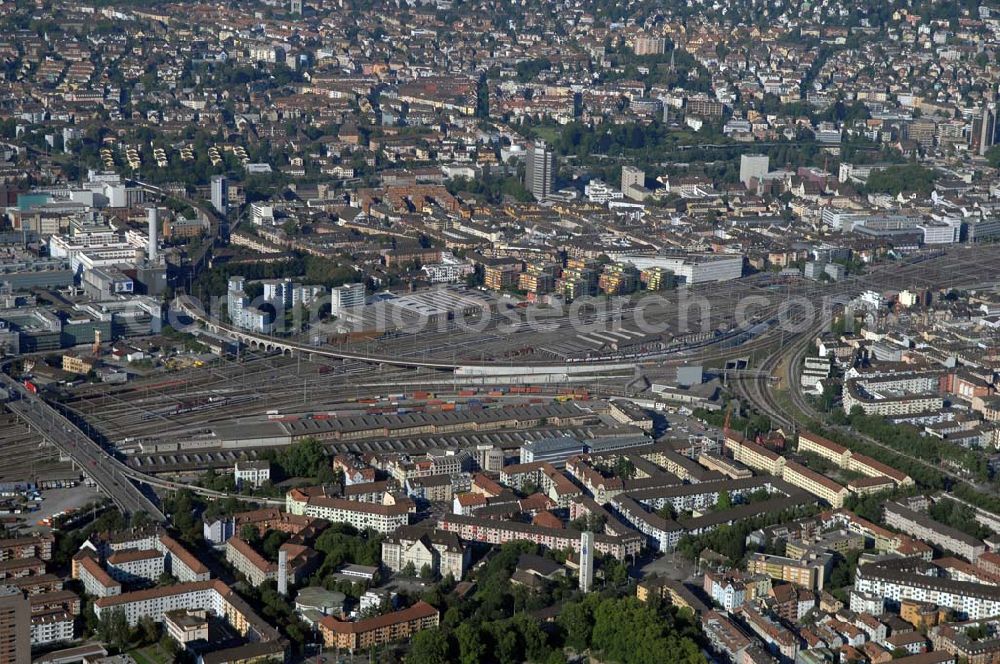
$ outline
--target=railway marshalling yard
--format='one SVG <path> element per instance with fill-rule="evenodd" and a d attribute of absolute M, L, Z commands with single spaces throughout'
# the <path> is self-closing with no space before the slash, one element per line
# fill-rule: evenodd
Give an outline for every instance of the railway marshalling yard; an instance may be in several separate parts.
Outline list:
<path fill-rule="evenodd" d="M 650 384 L 672 384 L 678 365 L 719 367 L 732 358 L 746 359 L 749 371 L 777 364 L 771 360 L 799 336 L 816 333 L 825 302 L 844 301 L 866 290 L 991 286 L 1000 271 L 1000 247 L 984 246 L 916 256 L 903 263 L 877 266 L 865 274 L 833 285 L 765 273 L 726 283 L 700 285 L 639 300 L 599 301 L 593 309 L 572 310 L 572 316 L 497 304 L 505 312 L 487 325 L 463 326 L 454 321 L 419 332 L 400 332 L 347 344 L 330 344 L 294 354 L 247 349 L 235 358 L 221 358 L 204 366 L 152 371 L 123 385 L 81 384 L 53 399 L 97 441 L 113 444 L 130 468 L 140 473 L 187 479 L 209 468 L 230 469 L 239 458 L 256 459 L 263 450 L 316 436 L 334 451 L 416 453 L 490 445 L 514 451 L 525 440 L 564 435 L 586 438 L 612 437 L 626 432 L 605 413 L 609 397 L 651 400 Z M 68 472 L 52 448 L 42 444 L 36 433 L 7 414 L 0 438 L 0 481 Z M 668 436 L 682 438 L 703 433 L 697 422 L 671 413 Z M 531 317 L 546 324 L 542 329 L 530 323 Z"/>

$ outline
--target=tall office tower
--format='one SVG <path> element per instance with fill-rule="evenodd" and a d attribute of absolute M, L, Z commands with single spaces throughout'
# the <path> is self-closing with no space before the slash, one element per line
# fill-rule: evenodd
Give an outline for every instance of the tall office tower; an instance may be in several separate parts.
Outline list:
<path fill-rule="evenodd" d="M 214 175 L 211 180 L 211 202 L 216 211 L 224 216 L 227 212 L 228 206 L 228 184 L 226 178 L 221 175 Z"/>
<path fill-rule="evenodd" d="M 980 125 L 978 152 L 980 156 L 984 155 L 995 143 L 996 136 L 997 110 L 997 106 L 995 102 L 991 102 L 984 105 Z"/>
<path fill-rule="evenodd" d="M 299 285 L 294 283 L 291 278 L 265 280 L 263 283 L 263 299 L 278 308 L 282 310 L 292 307 L 294 302 L 294 294 Z"/>
<path fill-rule="evenodd" d="M 759 181 L 767 174 L 769 167 L 769 156 L 761 154 L 745 154 L 741 156 L 740 169 L 740 181 L 749 188 L 751 179 L 755 178 Z"/>
<path fill-rule="evenodd" d="M 525 188 L 540 202 L 547 199 L 552 189 L 553 165 L 553 155 L 544 141 L 538 141 L 529 149 L 526 157 Z"/>
<path fill-rule="evenodd" d="M 303 4 L 302 0 L 291 0 L 290 5 L 290 13 L 300 15 L 303 13 Z"/>
<path fill-rule="evenodd" d="M 31 660 L 31 613 L 28 601 L 20 589 L 12 586 L 0 586 L 0 662 L 7 664 L 28 664 Z"/>
<path fill-rule="evenodd" d="M 243 312 L 249 304 L 249 300 L 246 295 L 245 290 L 245 278 L 241 276 L 233 276 L 229 279 L 227 293 L 227 312 L 230 320 L 236 327 L 243 327 Z"/>
<path fill-rule="evenodd" d="M 157 238 L 159 219 L 157 207 L 155 205 L 148 210 L 148 240 L 147 257 L 150 263 L 155 263 L 157 259 Z"/>
<path fill-rule="evenodd" d="M 641 187 L 645 187 L 645 175 L 643 170 L 630 166 L 623 166 L 621 173 L 621 190 L 625 197 L 631 198 L 629 191 L 630 187 L 634 186 Z"/>
<path fill-rule="evenodd" d="M 579 589 L 584 593 L 589 592 L 592 586 L 593 580 L 594 540 L 594 533 L 589 531 L 581 533 L 580 561 L 579 568 Z"/>
<path fill-rule="evenodd" d="M 363 283 L 354 283 L 336 287 L 331 289 L 331 315 L 339 315 L 346 310 L 348 310 L 365 305 L 365 288 Z"/>

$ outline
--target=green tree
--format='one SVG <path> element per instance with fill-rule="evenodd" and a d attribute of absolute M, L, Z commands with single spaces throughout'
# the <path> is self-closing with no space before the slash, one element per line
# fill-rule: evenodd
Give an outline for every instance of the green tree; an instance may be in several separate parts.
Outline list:
<path fill-rule="evenodd" d="M 268 559 L 273 561 L 277 560 L 280 548 L 290 537 L 288 533 L 272 530 L 264 538 L 261 544 L 261 553 Z"/>
<path fill-rule="evenodd" d="M 127 649 L 129 644 L 131 633 L 126 616 L 123 610 L 119 609 L 115 609 L 109 613 L 106 612 L 101 615 L 97 628 L 97 633 L 101 641 L 107 644 L 118 651 L 121 652 Z"/>
<path fill-rule="evenodd" d="M 620 456 L 617 460 L 615 466 L 615 475 L 620 478 L 625 479 L 631 479 L 635 476 L 636 470 L 632 462 L 626 456 Z"/>
<path fill-rule="evenodd" d="M 417 632 L 411 640 L 410 652 L 405 660 L 408 664 L 447 664 L 451 663 L 449 638 L 438 627 Z"/>
<path fill-rule="evenodd" d="M 257 546 L 260 542 L 260 537 L 259 532 L 256 526 L 252 524 L 244 524 L 240 530 L 240 538 L 242 539 L 252 546 Z"/>
<path fill-rule="evenodd" d="M 136 641 L 144 645 L 152 644 L 158 641 L 160 637 L 160 629 L 158 624 L 149 616 L 142 616 L 139 621 L 136 627 Z"/>
<path fill-rule="evenodd" d="M 917 193 L 927 197 L 933 190 L 936 177 L 933 171 L 915 163 L 904 165 L 892 166 L 873 172 L 869 177 L 865 186 L 865 191 L 872 193 L 884 193 L 894 195 L 902 193 Z"/>
<path fill-rule="evenodd" d="M 458 647 L 460 664 L 478 664 L 485 657 L 487 652 L 486 645 L 480 633 L 479 628 L 470 622 L 462 622 L 455 630 L 455 635 Z"/>
<path fill-rule="evenodd" d="M 985 156 L 991 167 L 996 168 L 1000 168 L 1000 145 L 997 145 L 990 148 L 986 151 Z"/>
<path fill-rule="evenodd" d="M 563 607 L 557 619 L 560 626 L 566 634 L 565 641 L 566 645 L 574 650 L 581 652 L 589 648 L 593 626 L 593 601 L 587 601 L 592 596 L 588 596 L 586 601 L 578 603 L 570 603 Z"/>

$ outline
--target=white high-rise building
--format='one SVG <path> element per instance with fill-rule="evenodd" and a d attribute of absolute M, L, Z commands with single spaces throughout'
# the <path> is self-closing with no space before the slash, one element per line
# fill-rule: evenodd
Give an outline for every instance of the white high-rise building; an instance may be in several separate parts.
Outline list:
<path fill-rule="evenodd" d="M 594 541 L 594 533 L 589 531 L 581 533 L 580 559 L 579 572 L 579 587 L 582 593 L 586 593 L 590 591 L 593 583 Z"/>
<path fill-rule="evenodd" d="M 331 289 L 331 314 L 336 315 L 342 311 L 365 305 L 365 288 L 363 283 L 354 283 L 352 284 L 347 284 Z"/>
<path fill-rule="evenodd" d="M 294 291 L 301 287 L 297 284 L 293 283 L 289 277 L 284 279 L 279 279 L 267 280 L 263 282 L 263 294 L 264 300 L 283 310 L 292 306 L 294 299 Z"/>
<path fill-rule="evenodd" d="M 621 190 L 624 196 L 631 198 L 630 192 L 630 188 L 634 186 L 640 188 L 645 187 L 645 175 L 644 171 L 638 168 L 630 166 L 623 166 L 621 172 Z"/>
<path fill-rule="evenodd" d="M 526 152 L 525 188 L 533 195 L 536 200 L 541 202 L 547 199 L 552 190 L 553 174 L 553 155 L 544 141 L 538 141 Z"/>
<path fill-rule="evenodd" d="M 221 175 L 212 176 L 211 183 L 211 202 L 215 210 L 220 214 L 225 215 L 228 209 L 228 183 L 225 177 Z"/>
<path fill-rule="evenodd" d="M 749 189 L 751 185 L 751 179 L 755 178 L 760 182 L 768 172 L 769 168 L 769 156 L 762 154 L 745 154 L 741 156 L 740 167 L 740 181 Z"/>

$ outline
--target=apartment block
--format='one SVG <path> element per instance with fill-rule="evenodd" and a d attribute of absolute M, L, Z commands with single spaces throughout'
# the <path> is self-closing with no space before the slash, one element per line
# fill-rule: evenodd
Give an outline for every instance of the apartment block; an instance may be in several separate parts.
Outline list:
<path fill-rule="evenodd" d="M 439 529 L 455 533 L 464 541 L 475 541 L 498 545 L 506 542 L 520 540 L 530 541 L 550 549 L 579 551 L 580 539 L 578 531 L 562 528 L 553 528 L 512 521 L 503 521 L 491 519 L 449 514 L 440 518 L 437 525 Z M 612 556 L 621 561 L 628 555 L 638 554 L 642 549 L 643 538 L 637 534 L 618 537 L 595 533 L 595 550 L 600 553 Z"/>
<path fill-rule="evenodd" d="M 121 583 L 110 576 L 95 557 L 85 554 L 80 554 L 81 558 L 77 561 L 75 577 L 81 581 L 87 594 L 97 598 L 108 597 L 121 594 Z"/>
<path fill-rule="evenodd" d="M 781 477 L 785 482 L 803 489 L 829 503 L 833 508 L 838 509 L 842 507 L 845 499 L 849 496 L 850 492 L 844 487 L 831 480 L 823 475 L 792 461 L 786 461 Z"/>
<path fill-rule="evenodd" d="M 961 620 L 979 620 L 1000 615 L 1000 590 L 997 586 L 946 578 L 943 571 L 932 562 L 914 558 L 905 558 L 864 564 L 858 568 L 854 591 L 851 596 L 851 610 L 863 610 L 866 596 L 882 598 L 889 607 L 898 609 L 903 600 L 910 600 L 921 603 L 932 603 L 955 612 Z"/>
<path fill-rule="evenodd" d="M 739 434 L 734 432 L 729 432 L 725 439 L 725 449 L 732 455 L 733 459 L 755 470 L 768 473 L 778 477 L 782 477 L 785 461 L 784 457 L 750 441 Z"/>
<path fill-rule="evenodd" d="M 908 508 L 894 501 L 887 501 L 883 507 L 886 526 L 900 530 L 916 538 L 957 554 L 973 562 L 986 550 L 985 543 L 952 527 L 934 520 L 927 515 Z"/>
<path fill-rule="evenodd" d="M 133 583 L 141 581 L 154 582 L 165 572 L 165 557 L 161 552 L 154 549 L 133 549 L 115 552 L 107 558 L 106 563 L 107 572 L 115 580 L 124 583 Z"/>
<path fill-rule="evenodd" d="M 49 534 L 23 537 L 0 539 L 0 561 L 15 559 L 35 558 L 45 561 L 51 560 L 52 546 L 55 537 Z"/>
<path fill-rule="evenodd" d="M 829 554 L 812 554 L 805 558 L 801 559 L 758 553 L 752 553 L 747 563 L 747 571 L 752 574 L 763 574 L 773 579 L 792 583 L 811 590 L 821 590 L 824 586 L 827 572 L 832 568 L 833 556 Z"/>
<path fill-rule="evenodd" d="M 8 585 L 0 586 L 0 662 L 12 664 L 28 664 L 31 660 L 31 618 L 29 604 L 21 590 Z"/>
<path fill-rule="evenodd" d="M 332 616 L 325 616 L 318 621 L 319 631 L 327 648 L 340 648 L 353 652 L 407 639 L 419 631 L 436 627 L 439 623 L 439 611 L 425 602 L 420 601 L 406 609 L 366 619 L 350 622 L 340 620 Z"/>
<path fill-rule="evenodd" d="M 410 513 L 416 508 L 409 498 L 399 498 L 386 494 L 386 502 L 379 504 L 355 501 L 325 495 L 322 490 L 307 492 L 301 489 L 293 489 L 286 494 L 286 510 L 293 514 L 325 519 L 332 522 L 348 523 L 359 530 L 370 528 L 384 534 L 388 534 L 409 523 Z"/>

